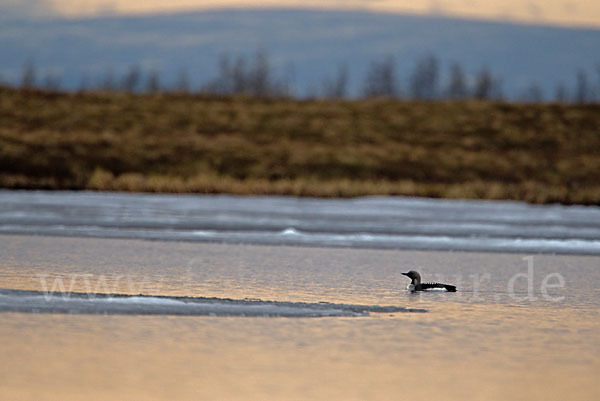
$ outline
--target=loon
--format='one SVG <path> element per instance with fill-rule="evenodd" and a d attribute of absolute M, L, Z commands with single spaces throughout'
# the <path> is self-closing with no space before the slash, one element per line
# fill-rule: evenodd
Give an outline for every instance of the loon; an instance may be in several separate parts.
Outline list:
<path fill-rule="evenodd" d="M 445 289 L 449 292 L 456 292 L 456 286 L 447 284 L 433 282 L 428 282 L 422 283 L 420 274 L 416 271 L 412 270 L 402 274 L 408 277 L 412 280 L 407 289 L 412 292 L 422 291 L 425 290 L 437 288 Z"/>

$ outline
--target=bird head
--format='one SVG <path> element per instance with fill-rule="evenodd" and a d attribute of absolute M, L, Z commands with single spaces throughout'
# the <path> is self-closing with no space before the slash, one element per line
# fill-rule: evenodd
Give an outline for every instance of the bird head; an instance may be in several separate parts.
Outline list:
<path fill-rule="evenodd" d="M 416 271 L 412 270 L 410 271 L 402 274 L 410 278 L 411 280 L 419 282 L 421 281 L 421 277 L 419 273 Z"/>

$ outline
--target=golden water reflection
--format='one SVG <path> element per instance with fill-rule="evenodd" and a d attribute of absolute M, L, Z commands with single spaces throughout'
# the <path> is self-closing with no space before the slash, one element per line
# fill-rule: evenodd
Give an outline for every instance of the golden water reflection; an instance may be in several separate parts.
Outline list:
<path fill-rule="evenodd" d="M 599 257 L 535 256 L 536 302 L 518 302 L 506 295 L 506 283 L 514 273 L 525 271 L 523 255 L 249 246 L 39 237 L 1 236 L 0 288 L 40 290 L 40 273 L 50 280 L 79 273 L 96 283 L 102 276 L 112 285 L 118 276 L 133 277 L 135 282 L 146 277 L 159 294 L 271 299 L 280 301 L 337 302 L 407 306 L 429 309 L 429 313 L 395 313 L 356 318 L 258 318 L 84 315 L 0 313 L 0 400 L 206 400 L 383 400 L 439 398 L 445 400 L 600 400 L 600 359 L 599 272 Z M 420 266 L 431 276 L 455 280 L 462 276 L 458 294 L 407 294 L 401 270 L 408 266 Z M 563 302 L 546 302 L 539 294 L 539 285 L 545 273 L 559 272 L 567 284 L 554 295 L 564 296 Z M 478 298 L 474 302 L 474 284 L 467 278 L 476 272 L 489 272 L 491 280 L 483 281 Z M 85 290 L 84 280 L 75 281 L 74 290 Z M 117 289 L 128 293 L 126 286 Z"/>
<path fill-rule="evenodd" d="M 3 344 L 0 353 L 0 392 L 4 400 L 105 400 L 109 399 L 186 400 L 210 399 L 223 400 L 383 400 L 409 397 L 419 399 L 438 395 L 443 400 L 468 399 L 504 400 L 592 400 L 600 397 L 597 379 L 600 368 L 599 347 L 597 337 L 600 328 L 597 310 L 579 315 L 563 310 L 539 313 L 526 309 L 508 309 L 501 306 L 479 306 L 465 312 L 457 305 L 453 309 L 424 314 L 402 314 L 391 317 L 294 319 L 258 318 L 94 316 L 0 314 L 0 338 Z"/>

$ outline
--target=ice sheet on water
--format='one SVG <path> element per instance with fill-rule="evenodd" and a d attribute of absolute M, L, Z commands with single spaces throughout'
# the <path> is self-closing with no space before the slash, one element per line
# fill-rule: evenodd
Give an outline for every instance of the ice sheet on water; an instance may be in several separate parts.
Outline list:
<path fill-rule="evenodd" d="M 370 197 L 350 199 L 319 199 L 270 196 L 176 195 L 35 191 L 0 191 L 0 234 L 46 235 L 259 244 L 392 249 L 411 249 L 580 254 L 600 255 L 600 207 L 589 206 L 534 205 L 516 202 L 488 201 L 468 201 L 397 197 Z"/>
<path fill-rule="evenodd" d="M 0 312 L 51 313 L 129 315 L 175 315 L 198 316 L 237 316 L 260 317 L 353 317 L 368 316 L 373 313 L 427 312 L 423 309 L 415 309 L 396 306 L 362 305 L 338 304 L 324 302 L 316 303 L 268 301 L 258 300 L 239 300 L 220 298 L 150 296 L 138 295 L 83 293 L 49 293 L 6 289 L 0 291 Z"/>

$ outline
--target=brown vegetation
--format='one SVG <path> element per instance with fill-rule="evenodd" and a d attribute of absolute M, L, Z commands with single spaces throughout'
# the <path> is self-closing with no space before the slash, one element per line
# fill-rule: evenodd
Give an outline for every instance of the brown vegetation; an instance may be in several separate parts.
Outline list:
<path fill-rule="evenodd" d="M 176 192 L 222 192 L 242 194 L 281 194 L 315 196 L 354 196 L 376 194 L 393 194 L 457 198 L 512 199 L 541 203 L 550 202 L 600 204 L 600 105 L 521 104 L 475 101 L 420 102 L 384 99 L 303 101 L 170 94 L 83 93 L 75 94 L 1 88 L 0 96 L 0 186 L 6 188 L 83 189 Z"/>

